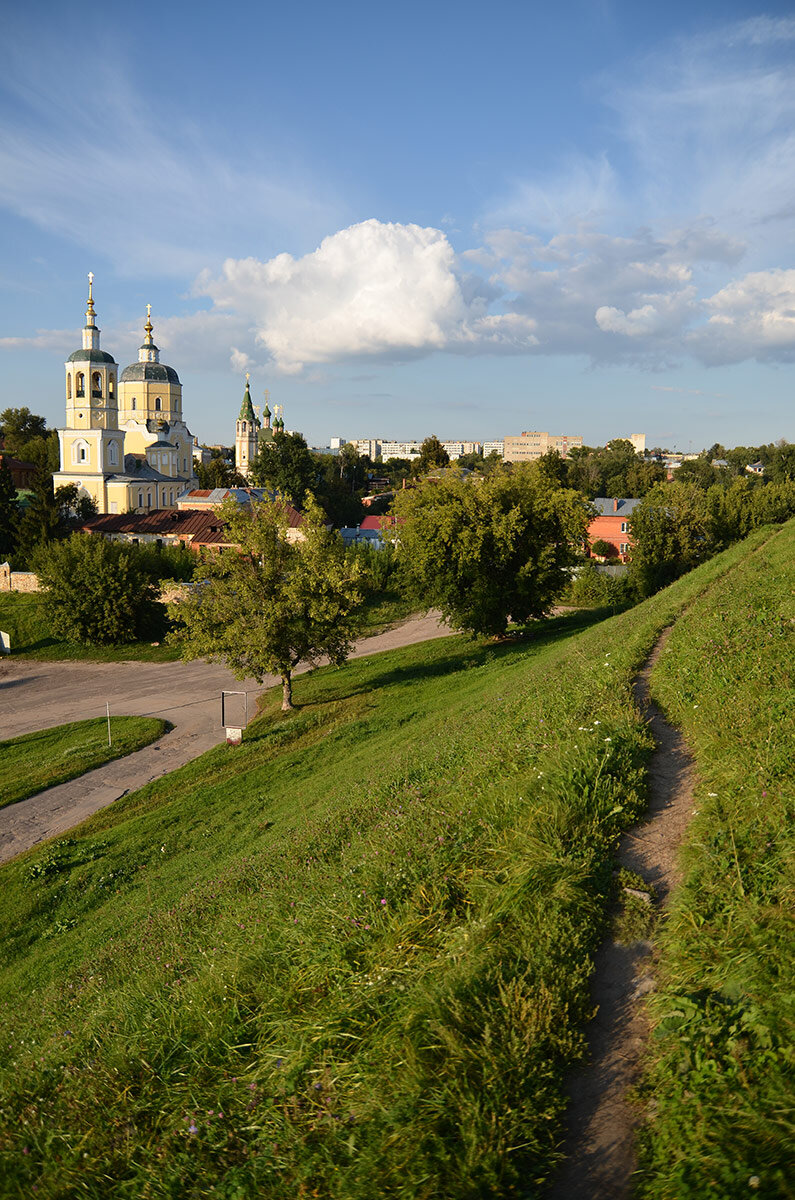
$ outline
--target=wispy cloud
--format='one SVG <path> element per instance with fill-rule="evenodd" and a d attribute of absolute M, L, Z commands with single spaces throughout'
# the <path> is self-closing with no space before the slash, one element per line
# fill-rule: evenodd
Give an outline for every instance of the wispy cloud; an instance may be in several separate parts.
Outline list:
<path fill-rule="evenodd" d="M 0 127 L 0 205 L 71 242 L 108 256 L 123 273 L 149 277 L 192 277 L 215 253 L 220 261 L 232 243 L 262 245 L 265 229 L 276 239 L 314 242 L 343 212 L 327 183 L 321 187 L 308 168 L 268 150 L 266 137 L 256 147 L 234 148 L 220 139 L 209 123 L 200 125 L 169 109 L 161 97 L 157 106 L 138 93 L 114 49 L 98 36 L 91 50 L 91 73 L 84 88 L 67 75 L 75 59 L 41 35 L 34 55 L 8 46 L 0 88 L 3 118 Z"/>

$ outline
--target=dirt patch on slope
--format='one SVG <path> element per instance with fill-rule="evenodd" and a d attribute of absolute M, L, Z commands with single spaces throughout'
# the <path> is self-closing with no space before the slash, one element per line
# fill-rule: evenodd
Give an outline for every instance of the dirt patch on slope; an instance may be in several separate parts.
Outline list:
<path fill-rule="evenodd" d="M 596 955 L 591 997 L 598 1011 L 588 1030 L 590 1064 L 570 1080 L 566 1158 L 551 1194 L 552 1200 L 625 1200 L 632 1195 L 632 1176 L 636 1168 L 634 1136 L 639 1114 L 627 1103 L 627 1091 L 637 1082 L 643 1049 L 648 1035 L 648 1024 L 642 997 L 654 988 L 652 945 L 644 940 L 625 945 L 606 940 Z M 649 767 L 650 796 L 647 819 L 623 835 L 617 854 L 618 864 L 638 873 L 655 891 L 663 907 L 679 879 L 675 858 L 693 809 L 694 766 L 681 736 L 649 698 L 649 676 L 670 634 L 670 629 L 664 631 L 635 683 L 635 700 L 647 719 L 657 746 Z"/>

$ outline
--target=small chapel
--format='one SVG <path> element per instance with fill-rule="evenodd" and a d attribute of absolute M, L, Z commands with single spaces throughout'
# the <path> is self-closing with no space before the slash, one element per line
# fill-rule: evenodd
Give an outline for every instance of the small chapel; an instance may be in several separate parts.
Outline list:
<path fill-rule="evenodd" d="M 160 352 L 154 342 L 150 305 L 137 361 L 121 370 L 111 354 L 101 349 L 93 298 L 93 277 L 90 273 L 86 316 L 81 348 L 72 353 L 66 363 L 66 427 L 58 430 L 60 442 L 60 470 L 53 476 L 54 487 L 75 483 L 81 496 L 92 497 L 99 513 L 144 513 L 157 508 L 175 508 L 178 495 L 198 485 L 193 462 L 193 437 L 184 420 L 182 409 L 182 385 L 175 369 L 160 362 Z"/>

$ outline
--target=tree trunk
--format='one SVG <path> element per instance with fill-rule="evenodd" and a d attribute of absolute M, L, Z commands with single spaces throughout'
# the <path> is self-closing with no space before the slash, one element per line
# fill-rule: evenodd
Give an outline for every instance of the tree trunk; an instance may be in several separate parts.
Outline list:
<path fill-rule="evenodd" d="M 290 711 L 293 709 L 292 698 L 292 685 L 291 672 L 287 671 L 282 677 L 283 688 L 282 711 Z"/>

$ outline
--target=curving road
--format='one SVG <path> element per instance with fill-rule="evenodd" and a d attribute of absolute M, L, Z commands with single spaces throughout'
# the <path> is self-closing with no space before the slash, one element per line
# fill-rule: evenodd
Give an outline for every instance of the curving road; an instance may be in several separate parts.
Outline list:
<path fill-rule="evenodd" d="M 203 662 L 139 663 L 24 662 L 8 659 L 0 661 L 0 740 L 60 724 L 105 715 L 107 701 L 112 715 L 156 716 L 167 720 L 175 727 L 156 743 L 72 780 L 0 810 L 0 862 L 4 862 L 45 839 L 61 834 L 113 800 L 185 764 L 224 739 L 220 719 L 221 690 L 247 691 L 250 715 L 254 711 L 253 696 L 280 681 L 274 675 L 260 684 L 251 679 L 241 682 L 220 665 Z M 413 619 L 385 633 L 360 640 L 350 657 L 361 657 L 451 634 L 435 613 Z"/>

